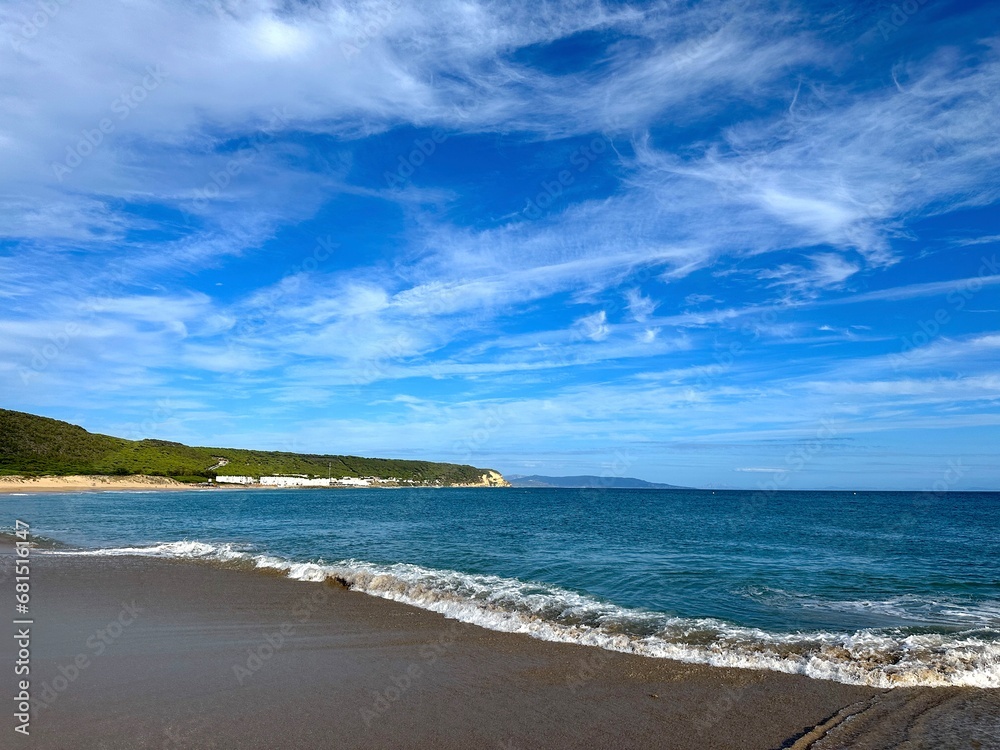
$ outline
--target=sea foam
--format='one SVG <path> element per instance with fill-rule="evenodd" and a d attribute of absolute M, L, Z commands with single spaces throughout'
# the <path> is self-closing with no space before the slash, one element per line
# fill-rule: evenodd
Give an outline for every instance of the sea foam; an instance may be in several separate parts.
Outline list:
<path fill-rule="evenodd" d="M 538 582 L 428 568 L 404 563 L 381 565 L 354 559 L 333 562 L 292 560 L 264 554 L 237 545 L 182 541 L 145 546 L 73 551 L 44 551 L 50 555 L 110 556 L 129 555 L 252 564 L 256 568 L 277 570 L 294 580 L 317 582 L 338 579 L 354 590 L 433 611 L 463 622 L 498 631 L 524 633 L 543 640 L 574 643 L 644 656 L 726 667 L 764 669 L 881 688 L 908 686 L 969 686 L 1000 689 L 1000 626 L 998 610 L 988 605 L 976 612 L 958 612 L 910 597 L 885 600 L 825 603 L 802 601 L 801 605 L 849 609 L 860 607 L 898 613 L 901 608 L 966 616 L 970 628 L 950 633 L 911 632 L 902 628 L 868 629 L 851 632 L 815 631 L 776 633 L 708 618 L 680 618 L 657 612 L 626 608 L 576 592 Z"/>

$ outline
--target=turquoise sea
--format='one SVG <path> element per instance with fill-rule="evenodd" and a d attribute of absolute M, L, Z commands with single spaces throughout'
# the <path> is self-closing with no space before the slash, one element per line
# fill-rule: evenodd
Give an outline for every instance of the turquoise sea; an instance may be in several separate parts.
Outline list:
<path fill-rule="evenodd" d="M 685 661 L 799 672 L 818 678 L 873 685 L 969 685 L 1000 688 L 1000 493 L 781 492 L 447 488 L 383 490 L 228 490 L 0 495 L 8 518 L 30 521 L 33 532 L 73 546 L 44 554 L 146 555 L 196 558 L 284 570 L 291 577 L 315 582 L 333 575 L 368 593 L 409 603 L 490 628 Z"/>

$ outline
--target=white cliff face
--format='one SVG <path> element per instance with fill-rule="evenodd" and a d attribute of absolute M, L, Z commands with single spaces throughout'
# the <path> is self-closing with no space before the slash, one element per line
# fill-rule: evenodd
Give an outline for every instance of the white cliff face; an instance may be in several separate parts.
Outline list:
<path fill-rule="evenodd" d="M 482 475 L 482 486 L 499 487 L 509 487 L 511 486 L 507 480 L 498 472 L 494 471 L 490 471 L 487 473 Z"/>
<path fill-rule="evenodd" d="M 455 487 L 511 487 L 508 481 L 498 472 L 490 470 L 481 475 L 480 481 L 476 482 L 460 483 L 449 485 Z"/>

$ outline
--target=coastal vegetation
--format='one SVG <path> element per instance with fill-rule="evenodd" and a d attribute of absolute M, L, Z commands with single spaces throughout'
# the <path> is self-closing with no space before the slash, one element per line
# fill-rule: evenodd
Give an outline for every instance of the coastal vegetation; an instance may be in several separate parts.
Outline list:
<path fill-rule="evenodd" d="M 186 482 L 203 482 L 220 474 L 258 477 L 266 475 L 303 475 L 311 477 L 392 477 L 404 481 L 447 484 L 478 483 L 488 470 L 467 465 L 410 460 L 369 458 L 345 455 L 329 455 L 188 446 L 180 443 L 154 439 L 132 440 L 91 433 L 79 426 L 22 412 L 0 409 L 0 475 L 38 476 L 43 475 L 138 475 L 163 476 Z"/>

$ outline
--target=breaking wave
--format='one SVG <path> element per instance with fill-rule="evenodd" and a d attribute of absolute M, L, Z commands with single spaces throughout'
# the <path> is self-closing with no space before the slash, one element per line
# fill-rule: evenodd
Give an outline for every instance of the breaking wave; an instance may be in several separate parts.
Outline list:
<path fill-rule="evenodd" d="M 264 554 L 238 545 L 183 541 L 146 546 L 74 551 L 46 551 L 51 555 L 115 556 L 127 555 L 211 561 L 279 571 L 294 580 L 324 582 L 333 578 L 358 591 L 437 612 L 454 619 L 499 631 L 523 633 L 545 640 L 575 643 L 638 655 L 726 667 L 764 669 L 881 688 L 908 686 L 969 686 L 1000 689 L 1000 604 L 987 602 L 972 610 L 953 603 L 929 602 L 913 595 L 878 601 L 828 602 L 802 597 L 802 607 L 907 613 L 923 624 L 964 622 L 965 628 L 952 628 L 952 632 L 932 632 L 930 627 L 865 629 L 852 632 L 816 631 L 776 633 L 708 618 L 680 618 L 657 612 L 627 608 L 555 586 L 503 577 L 433 569 L 403 563 L 380 565 L 360 560 L 299 562 Z M 798 597 L 775 589 L 766 595 Z"/>

